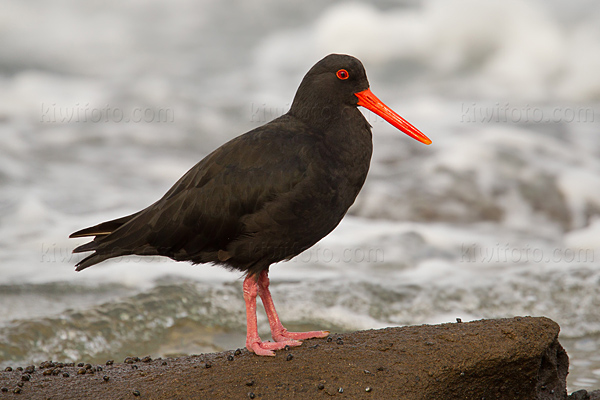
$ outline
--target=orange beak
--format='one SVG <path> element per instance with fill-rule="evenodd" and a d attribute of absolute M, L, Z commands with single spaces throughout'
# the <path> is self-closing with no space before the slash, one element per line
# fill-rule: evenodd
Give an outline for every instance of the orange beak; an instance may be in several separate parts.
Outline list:
<path fill-rule="evenodd" d="M 415 127 L 387 106 L 372 93 L 370 89 L 368 89 L 355 93 L 359 100 L 358 105 L 366 108 L 383 118 L 392 125 L 411 137 L 427 145 L 431 144 L 433 142 Z"/>

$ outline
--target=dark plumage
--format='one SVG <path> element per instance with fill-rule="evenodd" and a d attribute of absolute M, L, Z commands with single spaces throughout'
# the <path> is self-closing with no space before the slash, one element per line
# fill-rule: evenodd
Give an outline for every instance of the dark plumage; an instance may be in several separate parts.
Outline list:
<path fill-rule="evenodd" d="M 349 55 L 328 55 L 310 69 L 302 81 L 288 113 L 221 146 L 193 167 L 158 201 L 137 213 L 75 232 L 70 237 L 96 236 L 92 241 L 76 248 L 74 252 L 94 252 L 77 264 L 77 272 L 113 257 L 128 255 L 162 255 L 178 261 L 190 261 L 194 263 L 213 263 L 246 272 L 256 283 L 260 273 L 266 274 L 271 264 L 294 257 L 312 246 L 337 226 L 357 196 L 367 176 L 372 152 L 371 127 L 356 106 L 364 105 L 389 120 L 391 111 L 379 111 L 371 103 L 372 96 L 362 63 Z M 395 120 L 391 122 L 410 135 L 428 144 L 428 139 L 409 124 L 410 129 Z"/>

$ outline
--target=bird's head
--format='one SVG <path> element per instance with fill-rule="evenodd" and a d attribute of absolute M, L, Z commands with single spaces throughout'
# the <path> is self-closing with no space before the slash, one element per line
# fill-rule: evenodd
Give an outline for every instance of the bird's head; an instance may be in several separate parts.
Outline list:
<path fill-rule="evenodd" d="M 365 70 L 360 60 L 352 56 L 339 54 L 330 54 L 318 62 L 307 72 L 299 87 L 290 110 L 293 115 L 310 115 L 326 107 L 363 106 L 378 115 L 403 132 L 415 139 L 425 144 L 430 144 L 431 140 L 412 125 L 388 107 L 371 92 Z"/>

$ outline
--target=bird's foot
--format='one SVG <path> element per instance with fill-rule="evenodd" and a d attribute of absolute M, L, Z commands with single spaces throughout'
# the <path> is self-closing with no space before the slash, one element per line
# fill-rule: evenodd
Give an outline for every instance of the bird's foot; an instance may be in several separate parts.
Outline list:
<path fill-rule="evenodd" d="M 283 349 L 287 346 L 291 347 L 300 346 L 302 342 L 295 340 L 285 339 L 281 341 L 273 342 L 263 342 L 259 340 L 246 343 L 246 347 L 249 351 L 253 352 L 258 355 L 263 356 L 275 356 L 274 350 L 278 350 Z"/>
<path fill-rule="evenodd" d="M 288 332 L 285 328 L 280 332 L 272 332 L 272 337 L 276 342 L 280 342 L 292 340 L 296 340 L 296 341 L 315 338 L 323 338 L 327 337 L 330 333 L 329 331 L 319 331 L 297 332 Z"/>

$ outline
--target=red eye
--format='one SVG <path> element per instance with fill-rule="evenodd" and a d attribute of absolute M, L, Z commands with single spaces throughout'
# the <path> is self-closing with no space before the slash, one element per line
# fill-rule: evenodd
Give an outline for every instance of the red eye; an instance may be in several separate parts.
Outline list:
<path fill-rule="evenodd" d="M 336 75 L 340 80 L 344 80 L 349 78 L 349 74 L 345 69 L 341 69 L 337 71 Z"/>

